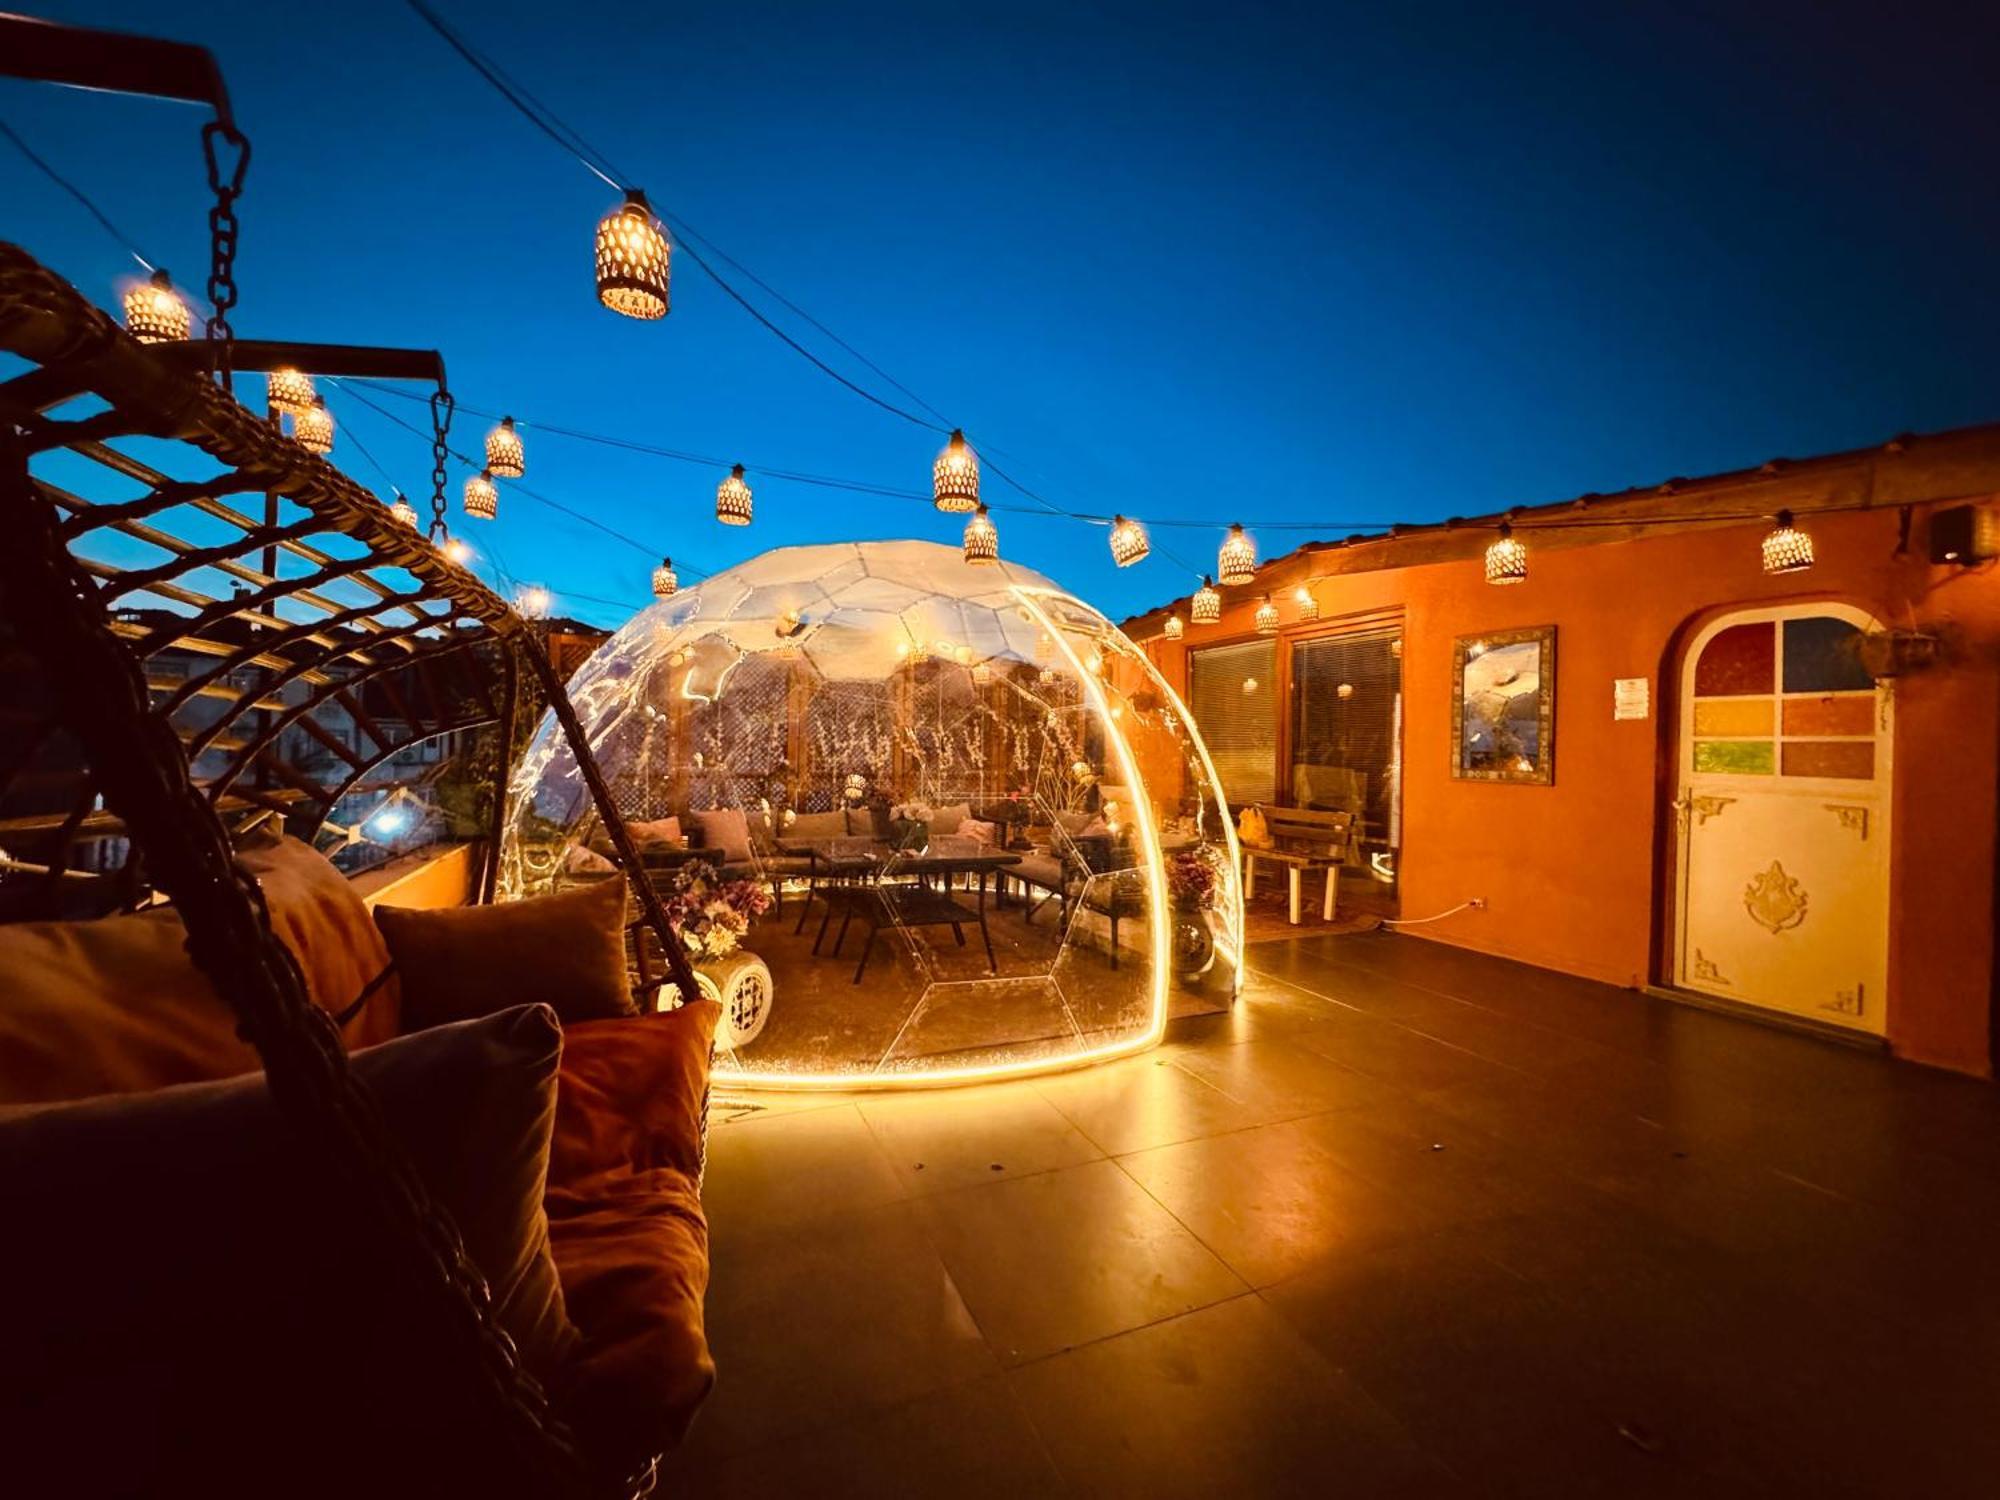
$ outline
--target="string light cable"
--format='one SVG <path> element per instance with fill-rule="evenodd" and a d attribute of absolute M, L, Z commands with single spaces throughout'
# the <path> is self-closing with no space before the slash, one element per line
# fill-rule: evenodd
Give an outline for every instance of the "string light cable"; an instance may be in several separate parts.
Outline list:
<path fill-rule="evenodd" d="M 123 232 L 83 190 L 60 173 L 40 155 L 4 120 L 0 120 L 0 131 L 21 154 L 55 184 L 79 203 L 118 245 L 149 274 L 156 273 L 160 267 L 138 249 L 134 240 Z"/>

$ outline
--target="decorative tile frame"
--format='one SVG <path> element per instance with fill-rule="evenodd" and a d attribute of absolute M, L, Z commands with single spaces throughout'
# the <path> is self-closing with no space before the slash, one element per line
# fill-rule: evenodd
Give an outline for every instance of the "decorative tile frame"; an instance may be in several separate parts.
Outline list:
<path fill-rule="evenodd" d="M 1468 779 L 1549 786 L 1554 780 L 1554 724 L 1556 676 L 1555 626 L 1551 625 L 1457 637 L 1454 641 L 1452 663 L 1451 762 L 1453 779 Z M 1468 762 L 1466 738 L 1466 678 L 1469 665 L 1495 648 L 1534 643 L 1539 648 L 1536 717 L 1536 752 L 1531 768 L 1474 766 Z"/>

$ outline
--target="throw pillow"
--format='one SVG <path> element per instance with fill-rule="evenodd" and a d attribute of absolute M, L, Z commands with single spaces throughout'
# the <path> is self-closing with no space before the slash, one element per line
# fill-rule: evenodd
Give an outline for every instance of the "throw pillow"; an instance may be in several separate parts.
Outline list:
<path fill-rule="evenodd" d="M 385 1243 L 371 1213 L 301 1142 L 259 1075 L 73 1104 L 0 1110 L 0 1197 L 20 1231 L 0 1238 L 0 1276 L 11 1289 L 7 1359 L 0 1362 L 0 1432 L 10 1485 L 22 1494 L 319 1496 L 376 1491 L 387 1473 L 436 1493 L 508 1493 L 507 1456 L 475 1394 L 483 1383 L 440 1317 L 435 1283 Z M 551 1260 L 542 1201 L 562 1035 L 551 1012 L 531 1007 L 359 1051 L 350 1062 L 429 1188 L 454 1219 L 529 1367 L 545 1380 L 561 1372 L 577 1344 Z M 116 1442 L 105 1441 L 108 1414 L 116 1413 Z"/>
<path fill-rule="evenodd" d="M 655 820 L 627 820 L 626 827 L 636 846 L 642 850 L 651 847 L 673 847 L 684 843 L 684 837 L 678 816 L 670 816 Z"/>
<path fill-rule="evenodd" d="M 237 859 L 256 876 L 270 914 L 273 929 L 298 959 L 310 998 L 333 1015 L 345 1016 L 360 1003 L 343 1035 L 350 1049 L 385 1041 L 399 1032 L 399 1001 L 390 956 L 365 903 L 344 874 L 305 842 L 287 836 L 244 848 Z"/>
<path fill-rule="evenodd" d="M 558 893 L 490 906 L 426 910 L 379 907 L 374 915 L 397 965 L 402 989 L 404 1030 L 414 1031 L 523 1004 L 547 1004 L 565 1023 L 633 1014 L 623 946 L 627 890 L 623 879 L 597 879 Z"/>
<path fill-rule="evenodd" d="M 803 840 L 827 839 L 846 836 L 855 831 L 850 826 L 849 815 L 844 811 L 837 810 L 828 812 L 797 814 L 789 831 L 792 837 Z"/>
<path fill-rule="evenodd" d="M 713 858 L 725 863 L 748 863 L 751 859 L 750 836 L 747 818 L 741 809 L 717 809 L 694 812 L 690 815 L 695 828 L 701 836 L 701 847 Z"/>
<path fill-rule="evenodd" d="M 959 836 L 971 840 L 983 848 L 990 849 L 999 846 L 999 826 L 992 822 L 968 818 L 960 823 L 957 830 Z"/>
<path fill-rule="evenodd" d="M 699 1175 L 702 1162 L 702 1108 L 708 1085 L 712 1041 L 721 1011 L 716 1001 L 700 1000 L 666 1012 L 618 1020 L 581 1023 L 566 1028 L 549 1171 L 550 1186 L 572 1186 L 597 1172 L 671 1165 L 691 1178 Z"/>
<path fill-rule="evenodd" d="M 960 824 L 971 816 L 970 803 L 964 801 L 937 808 L 930 820 L 930 829 L 933 834 L 953 834 L 957 832 Z"/>

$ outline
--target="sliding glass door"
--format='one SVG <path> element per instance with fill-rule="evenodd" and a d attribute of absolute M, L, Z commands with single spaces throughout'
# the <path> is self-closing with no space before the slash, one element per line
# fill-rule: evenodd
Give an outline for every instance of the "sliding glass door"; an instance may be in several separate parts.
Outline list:
<path fill-rule="evenodd" d="M 1402 697 L 1400 626 L 1390 626 L 1297 641 L 1292 647 L 1290 740 L 1288 800 L 1298 807 L 1350 812 L 1357 830 L 1352 868 L 1393 887 L 1400 840 Z"/>

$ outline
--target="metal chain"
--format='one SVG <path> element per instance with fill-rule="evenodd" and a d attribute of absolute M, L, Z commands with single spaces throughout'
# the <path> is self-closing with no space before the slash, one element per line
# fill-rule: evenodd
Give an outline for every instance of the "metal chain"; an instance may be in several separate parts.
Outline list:
<path fill-rule="evenodd" d="M 433 426 L 433 474 L 432 517 L 427 534 L 433 544 L 439 544 L 447 533 L 446 512 L 447 459 L 448 455 L 447 441 L 455 406 L 455 398 L 441 385 L 431 396 L 429 403 Z"/>
<path fill-rule="evenodd" d="M 234 125 L 213 119 L 203 126 L 202 142 L 209 184 L 216 200 L 209 213 L 211 240 L 211 264 L 206 291 L 214 313 L 205 322 L 212 376 L 227 390 L 230 384 L 234 335 L 228 316 L 239 298 L 234 272 L 240 228 L 234 205 L 241 193 L 250 158 L 250 143 Z M 235 152 L 234 167 L 225 174 L 217 142 L 225 144 Z"/>

